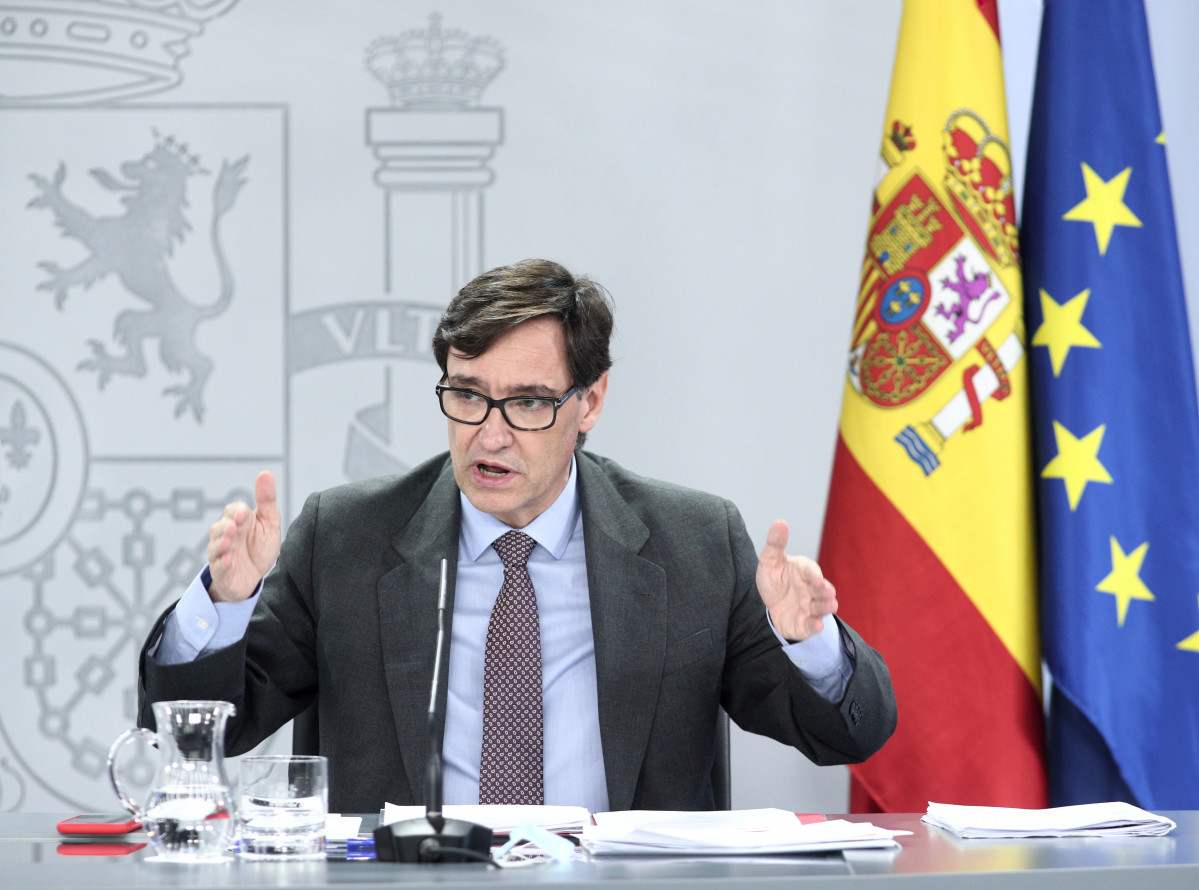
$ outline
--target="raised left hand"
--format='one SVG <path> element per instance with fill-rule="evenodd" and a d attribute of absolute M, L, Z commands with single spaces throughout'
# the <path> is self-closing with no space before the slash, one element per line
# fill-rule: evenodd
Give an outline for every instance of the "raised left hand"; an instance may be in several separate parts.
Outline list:
<path fill-rule="evenodd" d="M 823 631 L 825 616 L 835 614 L 838 608 L 835 588 L 823 575 L 819 565 L 813 560 L 804 556 L 789 556 L 785 551 L 790 529 L 785 521 L 777 520 L 771 525 L 766 543 L 761 552 L 756 574 L 756 583 L 762 599 L 768 609 L 775 628 L 782 636 L 791 641 L 800 641 Z"/>

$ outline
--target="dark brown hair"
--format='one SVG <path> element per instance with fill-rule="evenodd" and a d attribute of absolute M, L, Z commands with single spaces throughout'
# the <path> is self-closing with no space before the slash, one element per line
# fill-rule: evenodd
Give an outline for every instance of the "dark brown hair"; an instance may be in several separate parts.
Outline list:
<path fill-rule="evenodd" d="M 447 369 L 447 358 L 451 349 L 470 358 L 481 356 L 503 334 L 522 323 L 543 316 L 555 316 L 561 322 L 564 334 L 567 366 L 574 385 L 582 392 L 611 367 L 609 343 L 613 327 L 613 309 L 611 297 L 603 287 L 585 276 L 575 276 L 557 262 L 541 259 L 529 259 L 483 273 L 464 286 L 450 302 L 440 320 L 431 341 L 434 355 L 444 375 Z M 584 436 L 580 434 L 578 447 L 582 447 Z"/>

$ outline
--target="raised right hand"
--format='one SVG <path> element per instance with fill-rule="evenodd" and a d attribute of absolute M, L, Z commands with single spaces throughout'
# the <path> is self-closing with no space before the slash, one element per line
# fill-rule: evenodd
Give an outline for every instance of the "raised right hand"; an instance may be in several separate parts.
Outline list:
<path fill-rule="evenodd" d="M 268 471 L 262 471 L 255 481 L 256 510 L 241 502 L 227 505 L 221 518 L 209 528 L 208 558 L 212 581 L 208 591 L 213 602 L 245 600 L 253 594 L 259 583 L 275 562 L 280 551 L 281 527 L 274 476 Z"/>

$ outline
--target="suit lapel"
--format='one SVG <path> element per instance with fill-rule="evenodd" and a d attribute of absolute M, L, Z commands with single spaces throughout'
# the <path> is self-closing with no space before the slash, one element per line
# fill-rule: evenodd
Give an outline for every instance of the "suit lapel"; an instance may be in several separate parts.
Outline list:
<path fill-rule="evenodd" d="M 441 559 L 447 559 L 447 610 L 445 630 L 448 650 L 456 572 L 460 518 L 460 505 L 449 459 L 418 511 L 393 540 L 378 583 L 379 616 L 387 686 L 405 772 L 415 798 L 423 798 L 422 784 L 428 753 L 427 711 L 433 672 L 437 626 L 437 601 Z M 438 710 L 444 720 L 445 704 L 443 688 Z"/>
<path fill-rule="evenodd" d="M 627 810 L 632 804 L 653 721 L 664 661 L 666 638 L 666 577 L 662 567 L 638 555 L 648 539 L 650 532 L 591 459 L 580 453 L 578 463 L 589 590 L 595 648 L 600 730 L 610 809 Z"/>

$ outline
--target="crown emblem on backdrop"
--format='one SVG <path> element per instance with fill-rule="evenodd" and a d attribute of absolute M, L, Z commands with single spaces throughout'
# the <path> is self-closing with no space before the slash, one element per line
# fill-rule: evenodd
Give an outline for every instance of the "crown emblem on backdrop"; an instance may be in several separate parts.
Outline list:
<path fill-rule="evenodd" d="M 173 135 L 169 134 L 164 136 L 154 127 L 153 134 L 155 141 L 155 149 L 169 152 L 176 156 L 184 167 L 189 175 L 208 175 L 210 171 L 203 167 L 198 154 L 190 152 L 187 144 L 177 141 Z"/>
<path fill-rule="evenodd" d="M 504 60 L 501 47 L 492 38 L 471 36 L 459 29 L 444 30 L 441 25 L 441 15 L 432 13 L 427 29 L 412 29 L 394 37 L 381 37 L 371 43 L 366 52 L 366 68 L 387 88 L 393 107 L 468 107 L 476 104 L 486 86 L 503 68 Z"/>
<path fill-rule="evenodd" d="M 189 52 L 188 41 L 202 33 L 204 24 L 232 8 L 237 0 L 71 0 L 24 0 L 18 3 L 0 2 L 0 107 L 36 104 L 93 104 L 164 91 L 177 85 L 183 79 L 177 65 Z"/>
<path fill-rule="evenodd" d="M 983 249 L 1004 266 L 1019 264 L 1019 252 L 1010 153 L 1005 142 L 991 133 L 985 121 L 977 114 L 968 110 L 958 110 L 948 118 L 942 134 L 942 145 L 946 163 L 945 186 L 967 225 L 973 233 Z"/>
<path fill-rule="evenodd" d="M 898 119 L 894 119 L 890 130 L 885 133 L 882 149 L 882 155 L 889 168 L 893 167 L 901 162 L 905 153 L 915 148 L 917 143 L 911 126 Z"/>

